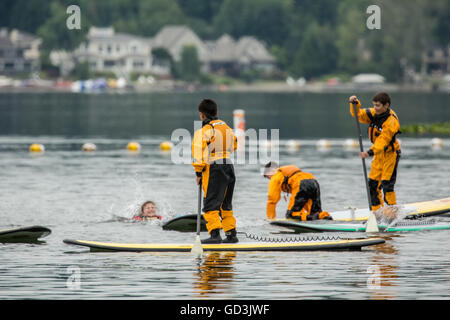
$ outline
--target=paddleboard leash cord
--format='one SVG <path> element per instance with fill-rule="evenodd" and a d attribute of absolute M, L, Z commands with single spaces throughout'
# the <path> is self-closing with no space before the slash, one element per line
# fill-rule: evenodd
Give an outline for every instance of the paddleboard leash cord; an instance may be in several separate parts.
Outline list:
<path fill-rule="evenodd" d="M 342 240 L 341 236 L 335 235 L 328 235 L 306 236 L 302 236 L 282 238 L 266 236 L 262 235 L 251 234 L 244 232 L 238 232 L 238 234 L 245 235 L 246 238 L 257 241 L 264 242 L 272 242 L 276 243 L 291 242 L 299 242 L 322 241 L 335 241 Z"/>
<path fill-rule="evenodd" d="M 422 220 L 418 221 L 414 220 L 410 221 L 404 221 L 398 222 L 393 225 L 393 227 L 402 226 L 414 226 L 425 225 L 429 225 L 436 224 L 437 221 L 434 219 L 431 219 L 427 220 Z"/>

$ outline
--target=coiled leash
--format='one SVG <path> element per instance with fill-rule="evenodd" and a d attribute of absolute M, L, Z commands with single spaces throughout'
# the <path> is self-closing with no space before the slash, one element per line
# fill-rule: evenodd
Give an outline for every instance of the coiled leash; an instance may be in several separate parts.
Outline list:
<path fill-rule="evenodd" d="M 236 232 L 239 234 L 245 235 L 246 238 L 257 241 L 264 242 L 272 242 L 276 243 L 291 242 L 300 242 L 323 241 L 335 241 L 342 240 L 341 236 L 337 235 L 329 235 L 307 236 L 300 236 L 283 238 L 267 236 L 262 235 L 250 234 L 246 232 Z"/>

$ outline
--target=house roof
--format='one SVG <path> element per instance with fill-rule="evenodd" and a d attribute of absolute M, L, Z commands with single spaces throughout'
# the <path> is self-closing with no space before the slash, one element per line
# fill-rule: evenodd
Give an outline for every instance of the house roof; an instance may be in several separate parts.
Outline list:
<path fill-rule="evenodd" d="M 210 61 L 219 62 L 224 62 L 236 60 L 237 57 L 235 49 L 236 44 L 233 38 L 227 34 L 223 34 L 218 40 L 214 42 L 210 42 L 208 49 L 210 56 Z"/>
<path fill-rule="evenodd" d="M 262 42 L 261 42 L 254 37 L 249 36 L 245 36 L 240 38 L 236 45 L 236 53 L 238 57 L 245 57 L 251 60 L 271 62 L 275 61 L 275 59 L 268 51 Z"/>
<path fill-rule="evenodd" d="M 224 62 L 239 61 L 243 63 L 247 63 L 252 61 L 267 62 L 274 62 L 275 58 L 271 55 L 262 43 L 254 37 L 246 36 L 242 37 L 236 42 L 232 37 L 227 34 L 223 34 L 217 41 L 208 43 L 208 47 L 210 55 L 210 60 L 216 62 Z"/>
<path fill-rule="evenodd" d="M 13 47 L 26 48 L 30 46 L 33 42 L 37 41 L 41 42 L 40 38 L 26 32 L 20 31 L 14 28 L 9 34 L 6 28 L 2 28 L 0 38 L 0 45 L 3 47 Z"/>
<path fill-rule="evenodd" d="M 116 33 L 113 27 L 103 28 L 91 27 L 88 33 L 88 37 L 89 41 L 103 41 L 103 40 L 107 41 L 126 42 L 130 41 L 149 42 L 150 39 L 126 33 Z"/>
<path fill-rule="evenodd" d="M 153 45 L 160 47 L 164 47 L 170 50 L 171 47 L 184 36 L 189 33 L 194 33 L 191 29 L 185 26 L 179 25 L 170 25 L 162 28 L 156 35 L 153 41 Z"/>

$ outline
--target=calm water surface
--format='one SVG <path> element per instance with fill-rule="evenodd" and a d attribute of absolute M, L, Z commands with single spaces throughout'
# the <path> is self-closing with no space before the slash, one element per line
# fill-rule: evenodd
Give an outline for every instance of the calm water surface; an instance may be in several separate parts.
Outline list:
<path fill-rule="evenodd" d="M 387 243 L 354 252 L 261 252 L 207 253 L 199 260 L 187 253 L 91 253 L 84 249 L 66 245 L 61 241 L 65 238 L 121 242 L 193 242 L 195 234 L 163 231 L 158 224 L 120 221 L 119 217 L 131 217 L 144 200 L 154 199 L 165 219 L 179 213 L 196 212 L 197 195 L 192 166 L 188 164 L 173 164 L 170 154 L 159 151 L 159 142 L 169 139 L 173 128 L 186 128 L 191 131 L 196 105 L 203 94 L 159 94 L 131 96 L 36 95 L 4 95 L 0 97 L 0 229 L 29 225 L 45 225 L 53 230 L 43 244 L 0 244 L 0 299 L 301 299 L 448 299 L 450 291 L 450 256 L 449 231 L 394 233 L 383 235 Z M 224 101 L 224 119 L 231 122 L 231 111 L 238 107 L 247 110 L 247 128 L 280 128 L 281 139 L 300 139 L 301 149 L 287 152 L 281 140 L 280 158 L 281 164 L 295 164 L 314 174 L 321 184 L 323 208 L 329 211 L 340 210 L 350 205 L 365 207 L 367 202 L 360 161 L 357 150 L 346 151 L 342 147 L 345 138 L 354 137 L 354 122 L 349 117 L 344 95 L 271 95 L 211 94 Z M 450 139 L 444 139 L 444 148 L 432 151 L 428 138 L 402 138 L 403 157 L 399 166 L 397 197 L 401 204 L 450 197 Z M 239 231 L 268 235 L 281 229 L 269 226 L 265 217 L 267 182 L 259 174 L 259 164 L 236 165 L 237 182 L 234 203 Z M 421 96 L 411 99 L 399 95 L 399 117 L 411 122 L 426 120 L 424 116 L 441 121 L 449 118 L 448 95 L 439 97 L 426 107 L 421 103 L 431 97 Z M 34 142 L 45 144 L 46 153 L 33 157 L 27 147 Z M 124 148 L 131 139 L 139 141 L 143 151 L 131 155 Z M 95 142 L 99 150 L 91 155 L 79 151 L 84 142 Z M 319 138 L 330 138 L 331 148 L 324 152 L 316 149 L 315 144 Z M 79 270 L 80 287 L 72 286 L 71 270 Z M 371 285 L 372 270 L 379 270 L 379 287 Z M 282 217 L 287 205 L 282 199 L 278 206 L 278 216 Z M 433 111 L 408 112 L 434 107 Z M 295 127 L 297 119 L 305 124 Z"/>

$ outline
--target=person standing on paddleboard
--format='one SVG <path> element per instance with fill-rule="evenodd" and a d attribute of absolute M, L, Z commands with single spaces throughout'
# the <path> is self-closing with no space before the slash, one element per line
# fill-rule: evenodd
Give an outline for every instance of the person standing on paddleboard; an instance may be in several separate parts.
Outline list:
<path fill-rule="evenodd" d="M 391 104 L 390 96 L 384 92 L 379 92 L 372 98 L 373 108 L 361 109 L 361 103 L 354 94 L 349 98 L 350 106 L 350 113 L 354 118 L 353 104 L 355 104 L 357 115 L 360 122 L 369 124 L 368 132 L 369 138 L 373 145 L 369 150 L 360 153 L 360 157 L 363 159 L 373 156 L 373 159 L 368 179 L 372 212 L 383 206 L 383 200 L 382 189 L 384 194 L 384 201 L 389 205 L 396 205 L 396 197 L 394 187 L 397 175 L 397 170 L 401 152 L 397 136 L 400 132 L 400 125 L 399 120 L 395 112 L 390 108 Z"/>
<path fill-rule="evenodd" d="M 286 213 L 286 218 L 297 219 L 304 221 L 322 219 L 332 219 L 328 212 L 322 211 L 321 204 L 319 184 L 313 175 L 303 171 L 295 165 L 290 165 L 281 167 L 275 162 L 271 161 L 263 168 L 263 175 L 270 180 L 268 187 L 267 218 L 273 220 L 276 216 L 276 205 L 280 199 L 281 191 L 291 194 L 287 212 Z"/>
<path fill-rule="evenodd" d="M 236 230 L 236 220 L 233 215 L 232 204 L 232 200 L 235 182 L 235 178 L 234 167 L 230 158 L 231 153 L 237 149 L 237 139 L 232 130 L 225 122 L 217 118 L 218 110 L 217 104 L 212 99 L 204 99 L 199 105 L 198 109 L 202 123 L 202 128 L 197 130 L 194 134 L 192 145 L 193 166 L 196 174 L 197 184 L 202 183 L 204 196 L 203 201 L 203 216 L 207 223 L 206 225 L 210 238 L 202 240 L 201 243 L 234 243 L 238 242 Z M 226 237 L 223 241 L 219 233 L 222 228 L 225 231 Z"/>

